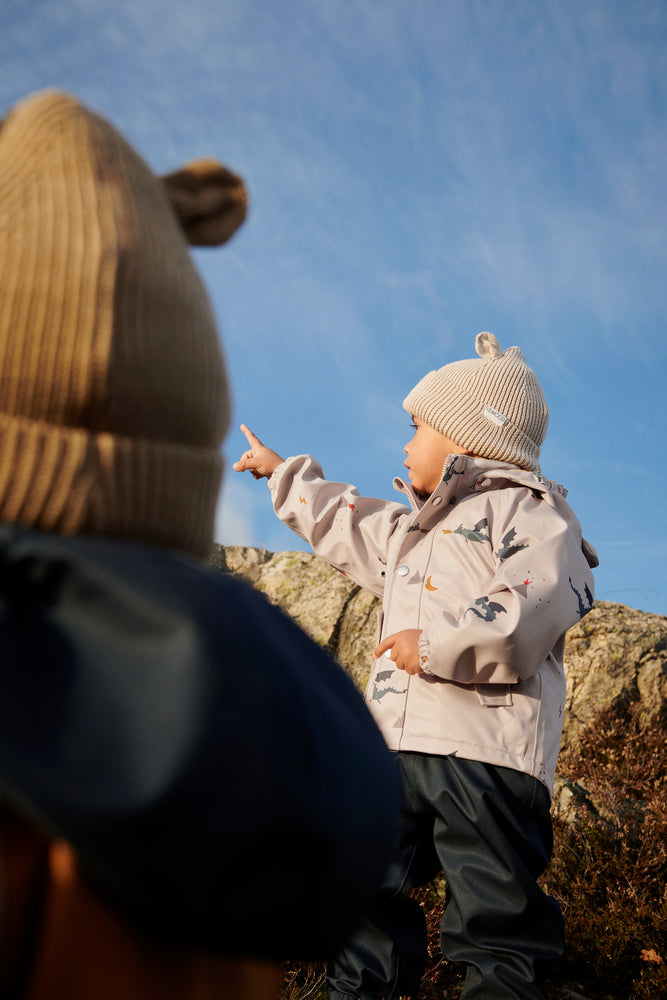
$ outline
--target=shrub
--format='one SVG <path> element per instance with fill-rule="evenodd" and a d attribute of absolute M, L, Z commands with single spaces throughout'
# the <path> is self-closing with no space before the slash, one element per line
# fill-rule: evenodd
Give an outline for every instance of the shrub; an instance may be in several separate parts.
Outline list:
<path fill-rule="evenodd" d="M 602 711 L 574 745 L 562 752 L 558 773 L 583 788 L 591 807 L 581 808 L 574 824 L 557 817 L 554 822 L 555 842 L 554 856 L 543 886 L 560 901 L 565 917 L 568 949 L 558 973 L 575 980 L 598 997 L 609 995 L 629 1000 L 652 1000 L 667 995 L 667 751 L 665 744 L 666 714 L 647 719 L 639 702 L 624 709 Z"/>

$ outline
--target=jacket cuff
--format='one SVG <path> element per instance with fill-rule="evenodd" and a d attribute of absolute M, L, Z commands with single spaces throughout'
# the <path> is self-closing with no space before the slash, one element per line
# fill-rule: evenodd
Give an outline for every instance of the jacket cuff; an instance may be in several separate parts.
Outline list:
<path fill-rule="evenodd" d="M 434 672 L 429 669 L 430 649 L 430 645 L 428 640 L 425 635 L 424 631 L 422 631 L 418 639 L 418 645 L 419 661 L 422 671 L 428 674 L 432 674 Z"/>
<path fill-rule="evenodd" d="M 272 494 L 278 489 L 281 479 L 285 472 L 287 465 L 294 459 L 290 457 L 284 460 L 275 468 L 272 474 L 267 480 L 267 484 Z"/>

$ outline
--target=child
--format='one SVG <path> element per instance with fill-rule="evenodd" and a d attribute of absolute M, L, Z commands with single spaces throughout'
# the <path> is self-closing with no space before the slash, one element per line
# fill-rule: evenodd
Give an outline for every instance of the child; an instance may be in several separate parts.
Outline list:
<path fill-rule="evenodd" d="M 451 363 L 426 375 L 403 401 L 416 433 L 405 448 L 409 482 L 393 480 L 409 505 L 360 497 L 352 486 L 325 481 L 320 467 L 309 455 L 283 460 L 242 426 L 250 447 L 233 467 L 268 479 L 276 513 L 319 554 L 383 600 L 383 622 L 365 698 L 396 757 L 403 784 L 402 832 L 399 850 L 367 918 L 328 969 L 332 999 L 416 997 L 426 958 L 424 917 L 408 891 L 444 869 L 447 895 L 441 931 L 441 947 L 447 959 L 468 963 L 464 998 L 542 998 L 539 978 L 544 966 L 564 950 L 559 907 L 536 884 L 552 852 L 550 800 L 560 740 L 566 688 L 563 666 L 564 634 L 592 606 L 594 550 L 586 543 L 562 488 L 540 476 L 539 455 L 548 422 L 548 410 L 540 383 L 517 346 L 502 352 L 494 335 L 481 332 L 475 342 L 478 358 Z"/>

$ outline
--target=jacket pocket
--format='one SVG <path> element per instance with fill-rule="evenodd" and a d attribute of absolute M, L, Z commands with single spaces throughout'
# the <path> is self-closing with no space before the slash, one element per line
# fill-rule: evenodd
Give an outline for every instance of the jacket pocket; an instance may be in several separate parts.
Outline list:
<path fill-rule="evenodd" d="M 507 684 L 481 684 L 474 686 L 479 701 L 484 707 L 512 706 L 513 702 L 511 685 Z"/>

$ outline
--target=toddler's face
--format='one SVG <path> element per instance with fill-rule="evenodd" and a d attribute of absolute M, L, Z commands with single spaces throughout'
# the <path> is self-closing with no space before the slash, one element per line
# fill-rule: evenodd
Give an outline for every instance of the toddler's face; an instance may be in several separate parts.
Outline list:
<path fill-rule="evenodd" d="M 415 434 L 403 450 L 407 456 L 404 465 L 408 470 L 409 478 L 416 493 L 421 496 L 428 497 L 440 483 L 446 459 L 452 454 L 466 454 L 466 450 L 414 416 L 412 425 L 415 429 Z"/>

